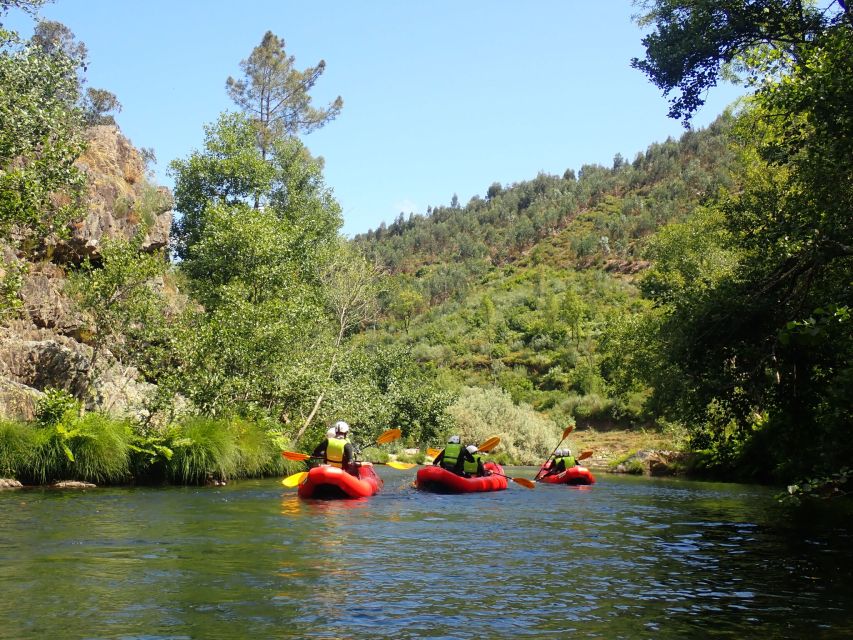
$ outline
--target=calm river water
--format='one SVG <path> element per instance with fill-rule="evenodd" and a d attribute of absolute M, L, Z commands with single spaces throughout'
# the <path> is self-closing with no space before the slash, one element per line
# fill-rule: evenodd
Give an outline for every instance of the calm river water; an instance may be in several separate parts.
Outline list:
<path fill-rule="evenodd" d="M 381 468 L 386 488 L 374 498 L 360 501 L 304 502 L 277 480 L 247 481 L 216 488 L 101 489 L 85 491 L 30 490 L 0 492 L 0 638 L 214 639 L 219 638 L 548 638 L 563 634 L 586 638 L 835 638 L 853 638 L 853 519 L 848 505 L 828 504 L 794 509 L 777 505 L 769 488 L 604 475 L 591 488 L 540 485 L 533 491 L 512 483 L 505 492 L 452 496 L 421 493 L 411 487 L 414 472 Z M 534 470 L 514 468 L 511 473 L 531 478 Z"/>

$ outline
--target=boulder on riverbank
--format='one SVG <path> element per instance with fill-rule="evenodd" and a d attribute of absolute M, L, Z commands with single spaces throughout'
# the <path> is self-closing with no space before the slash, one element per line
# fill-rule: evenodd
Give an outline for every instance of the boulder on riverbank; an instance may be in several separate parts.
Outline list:
<path fill-rule="evenodd" d="M 10 479 L 0 478 L 0 489 L 11 488 L 21 488 L 23 485 L 18 481 L 14 479 Z"/>
<path fill-rule="evenodd" d="M 51 485 L 50 484 L 51 488 L 58 488 L 65 489 L 69 488 L 76 489 L 97 488 L 96 484 L 80 481 L 72 481 L 60 481 L 55 483 Z"/>
<path fill-rule="evenodd" d="M 685 473 L 692 454 L 677 451 L 657 450 L 640 450 L 620 460 L 611 467 L 610 471 L 617 473 L 625 473 L 658 477 L 678 475 Z"/>

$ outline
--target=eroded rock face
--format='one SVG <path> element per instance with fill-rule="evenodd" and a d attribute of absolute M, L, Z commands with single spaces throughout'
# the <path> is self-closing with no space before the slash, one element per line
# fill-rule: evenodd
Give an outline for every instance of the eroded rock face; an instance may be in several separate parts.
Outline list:
<path fill-rule="evenodd" d="M 0 373 L 6 380 L 41 391 L 51 388 L 64 389 L 76 397 L 83 397 L 86 389 L 86 377 L 91 357 L 91 350 L 88 346 L 69 339 L 62 340 L 59 335 L 51 339 L 35 340 L 22 339 L 17 336 L 10 336 L 0 344 Z"/>
<path fill-rule="evenodd" d="M 86 257 L 97 261 L 102 241 L 109 238 L 131 239 L 142 227 L 146 229 L 142 247 L 150 252 L 167 247 L 172 221 L 172 199 L 168 189 L 151 186 L 145 179 L 145 164 L 138 150 L 113 125 L 102 125 L 90 128 L 87 135 L 88 147 L 76 164 L 87 174 L 88 188 L 85 200 L 86 215 L 72 224 L 71 239 L 55 248 L 62 260 L 78 261 Z"/>
<path fill-rule="evenodd" d="M 23 310 L 35 327 L 50 329 L 61 335 L 68 336 L 75 335 L 84 322 L 82 315 L 76 310 L 72 301 L 64 294 L 65 270 L 49 261 L 31 265 L 29 272 L 24 277 L 23 286 L 20 293 L 23 303 Z"/>
<path fill-rule="evenodd" d="M 44 394 L 26 385 L 12 381 L 0 373 L 0 418 L 26 420 L 34 419 L 39 398 Z"/>
<path fill-rule="evenodd" d="M 22 272 L 20 294 L 21 308 L 17 318 L 0 318 L 0 418 L 32 420 L 39 398 L 46 389 L 64 389 L 79 399 L 87 399 L 90 407 L 127 415 L 144 415 L 143 406 L 154 387 L 141 380 L 136 368 L 120 365 L 108 352 L 99 357 L 99 373 L 95 377 L 90 374 L 92 350 L 85 342 L 85 318 L 76 308 L 65 289 L 67 271 L 87 258 L 98 263 L 104 241 L 111 239 L 130 239 L 143 232 L 142 249 L 153 252 L 167 247 L 172 221 L 172 198 L 167 189 L 155 187 L 145 179 L 145 166 L 140 153 L 113 125 L 92 127 L 88 132 L 88 148 L 76 164 L 87 174 L 88 187 L 85 199 L 86 214 L 72 225 L 70 239 L 47 248 L 42 261 L 30 263 L 11 246 L 0 243 L 0 279 L 8 272 Z M 96 379 L 92 394 L 85 394 L 89 379 Z"/>

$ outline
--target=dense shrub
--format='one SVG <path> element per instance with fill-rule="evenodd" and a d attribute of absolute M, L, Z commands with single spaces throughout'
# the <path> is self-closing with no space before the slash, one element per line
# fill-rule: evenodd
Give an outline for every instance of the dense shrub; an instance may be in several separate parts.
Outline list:
<path fill-rule="evenodd" d="M 458 432 L 464 442 L 480 443 L 493 436 L 500 436 L 501 443 L 494 453 L 507 453 L 507 460 L 520 464 L 537 464 L 551 451 L 560 437 L 561 430 L 553 421 L 535 412 L 529 405 L 515 405 L 508 393 L 495 389 L 468 388 L 463 389 L 458 399 L 448 410 L 456 422 Z"/>

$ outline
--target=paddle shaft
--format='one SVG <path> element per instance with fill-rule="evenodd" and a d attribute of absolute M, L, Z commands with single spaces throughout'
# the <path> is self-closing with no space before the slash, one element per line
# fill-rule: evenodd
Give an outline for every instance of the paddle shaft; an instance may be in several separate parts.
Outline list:
<path fill-rule="evenodd" d="M 499 476 L 504 477 L 523 486 L 527 488 L 533 489 L 535 486 L 533 481 L 523 478 L 519 478 L 511 477 L 501 473 L 490 471 L 490 474 Z"/>
<path fill-rule="evenodd" d="M 551 459 L 564 441 L 572 431 L 574 429 L 574 425 L 571 425 L 565 429 L 562 435 L 562 438 L 548 457 L 545 462 Z M 542 472 L 541 468 L 534 478 L 534 481 L 538 480 Z"/>

